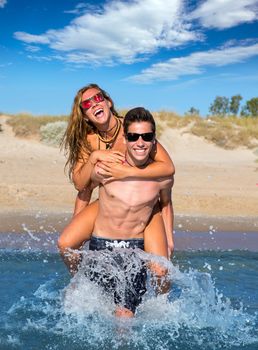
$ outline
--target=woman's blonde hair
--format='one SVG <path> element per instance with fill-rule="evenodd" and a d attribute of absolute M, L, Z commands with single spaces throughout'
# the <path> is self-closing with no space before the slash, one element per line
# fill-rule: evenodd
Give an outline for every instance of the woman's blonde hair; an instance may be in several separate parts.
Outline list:
<path fill-rule="evenodd" d="M 103 95 L 105 99 L 110 101 L 111 105 L 110 109 L 113 114 L 114 115 L 118 116 L 118 114 L 114 107 L 113 101 L 106 91 L 102 89 L 96 84 L 92 83 L 80 89 L 75 96 L 71 112 L 66 131 L 61 142 L 61 148 L 65 150 L 65 153 L 67 157 L 67 161 L 65 167 L 69 167 L 69 177 L 71 180 L 72 172 L 76 164 L 79 160 L 86 161 L 88 157 L 91 153 L 92 149 L 87 139 L 87 135 L 92 133 L 96 133 L 97 129 L 90 121 L 86 119 L 82 109 L 80 105 L 82 101 L 82 97 L 83 93 L 89 89 L 95 88 L 99 90 Z"/>

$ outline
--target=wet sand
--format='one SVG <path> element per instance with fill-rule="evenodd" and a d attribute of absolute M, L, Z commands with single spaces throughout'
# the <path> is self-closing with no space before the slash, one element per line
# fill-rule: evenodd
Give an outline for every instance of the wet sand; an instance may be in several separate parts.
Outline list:
<path fill-rule="evenodd" d="M 215 231 L 210 229 L 208 232 L 176 231 L 174 235 L 175 251 L 192 251 L 215 250 L 245 250 L 257 252 L 258 250 L 258 232 L 231 232 Z M 40 233 L 37 227 L 33 230 L 30 225 L 25 225 L 21 234 L 21 229 L 11 233 L 0 233 L 0 249 L 39 249 L 48 252 L 58 252 L 57 245 L 57 241 L 59 233 L 52 230 L 50 231 L 41 229 Z M 87 249 L 87 244 L 86 242 L 84 249 Z"/>
<path fill-rule="evenodd" d="M 40 212 L 28 214 L 22 213 L 0 213 L 0 233 L 12 233 L 10 232 L 23 233 L 27 229 L 37 233 L 46 232 L 61 232 L 70 220 L 72 216 L 71 212 L 67 211 L 68 212 L 48 213 L 44 213 Z M 217 232 L 252 232 L 257 233 L 257 240 L 258 238 L 258 217 L 224 217 L 198 216 L 176 215 L 175 218 L 175 231 L 186 232 L 198 232 L 209 233 L 210 231 Z"/>
<path fill-rule="evenodd" d="M 175 231 L 174 236 L 175 246 L 175 250 L 179 251 L 184 250 L 220 250 L 237 249 L 253 251 L 258 251 L 258 222 L 257 218 L 250 219 L 244 218 L 237 218 L 201 217 L 175 216 Z M 14 249 L 29 248 L 37 248 L 49 251 L 57 252 L 57 238 L 62 230 L 71 218 L 71 213 L 46 214 L 40 213 L 28 215 L 22 214 L 12 215 L 14 214 L 0 214 L 0 233 L 0 248 L 10 248 Z"/>

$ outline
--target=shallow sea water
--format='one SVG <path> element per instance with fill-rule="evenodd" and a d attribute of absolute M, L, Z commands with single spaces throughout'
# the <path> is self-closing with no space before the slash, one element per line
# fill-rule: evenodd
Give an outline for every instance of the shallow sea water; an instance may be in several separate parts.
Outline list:
<path fill-rule="evenodd" d="M 0 277 L 1 281 L 0 298 L 0 349 L 43 349 L 119 349 L 123 350 L 140 349 L 149 350 L 178 349 L 182 350 L 209 349 L 231 349 L 258 350 L 258 251 L 231 249 L 196 250 L 176 251 L 172 260 L 168 267 L 172 284 L 169 294 L 156 297 L 150 283 L 142 304 L 140 306 L 134 319 L 125 321 L 116 319 L 113 315 L 113 303 L 102 295 L 100 290 L 86 279 L 81 270 L 72 280 L 56 250 L 56 236 L 50 234 L 40 235 L 0 235 Z"/>

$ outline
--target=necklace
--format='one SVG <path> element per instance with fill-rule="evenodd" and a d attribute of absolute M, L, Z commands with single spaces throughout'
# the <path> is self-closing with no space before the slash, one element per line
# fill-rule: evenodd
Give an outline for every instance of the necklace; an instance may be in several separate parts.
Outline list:
<path fill-rule="evenodd" d="M 110 149 L 114 140 L 115 140 L 120 130 L 121 126 L 121 122 L 118 117 L 114 116 L 116 120 L 116 125 L 110 129 L 105 132 L 106 133 L 111 130 L 115 128 L 114 134 L 113 134 L 111 138 L 108 139 L 103 137 L 101 134 L 101 133 L 98 129 L 97 134 L 97 135 L 100 141 L 104 142 L 106 145 L 106 149 Z"/>
<path fill-rule="evenodd" d="M 127 150 L 125 153 L 125 159 L 123 163 L 123 164 L 127 163 L 129 166 L 134 167 L 134 166 L 132 163 L 131 165 L 127 158 Z"/>
<path fill-rule="evenodd" d="M 117 119 L 116 122 L 114 126 L 104 132 L 106 134 L 111 131 L 117 127 Z M 100 132 L 101 134 L 101 131 Z"/>

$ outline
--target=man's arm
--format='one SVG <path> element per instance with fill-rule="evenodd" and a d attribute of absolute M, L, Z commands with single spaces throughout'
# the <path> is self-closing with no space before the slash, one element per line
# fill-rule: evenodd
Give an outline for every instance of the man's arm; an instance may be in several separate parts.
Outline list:
<path fill-rule="evenodd" d="M 157 202 L 154 207 L 152 212 L 152 216 L 151 220 L 145 228 L 144 233 L 144 251 L 154 256 L 148 261 L 147 266 L 151 273 L 151 284 L 153 285 L 154 289 L 157 294 L 163 294 L 168 292 L 170 288 L 170 282 L 167 278 L 168 270 L 167 265 L 163 263 L 160 259 L 156 260 L 156 258 L 168 259 L 168 250 L 167 239 L 165 230 L 165 226 L 161 214 L 160 202 Z"/>
<path fill-rule="evenodd" d="M 174 222 L 174 214 L 172 200 L 171 195 L 173 183 L 175 181 L 172 181 L 169 186 L 169 187 L 165 188 L 160 191 L 160 201 L 162 217 L 164 222 L 165 229 L 167 238 L 168 250 L 168 256 L 170 260 L 170 258 L 174 250 L 173 228 Z"/>
<path fill-rule="evenodd" d="M 162 217 L 165 229 L 165 232 L 163 232 L 162 236 L 158 236 L 162 238 L 166 241 L 165 243 L 167 250 L 166 254 L 169 260 L 174 249 L 173 234 L 173 221 L 174 217 L 171 197 L 171 189 L 173 185 L 174 179 L 168 178 L 168 179 L 160 181 L 160 191 L 159 193 L 160 199 L 159 203 Z M 152 273 L 155 277 L 155 281 L 156 291 L 159 294 L 163 294 L 168 292 L 170 288 L 170 282 L 167 278 L 167 269 L 159 263 L 154 261 L 150 261 L 148 265 Z M 153 236 L 147 241 L 147 232 L 145 227 L 144 236 L 144 244 L 146 244 L 146 240 L 148 243 L 148 248 L 151 241 L 151 247 L 153 247 Z M 153 249 L 151 249 L 151 253 L 153 253 Z M 160 215 L 159 211 L 157 215 Z M 154 241 L 157 243 L 157 240 Z"/>

